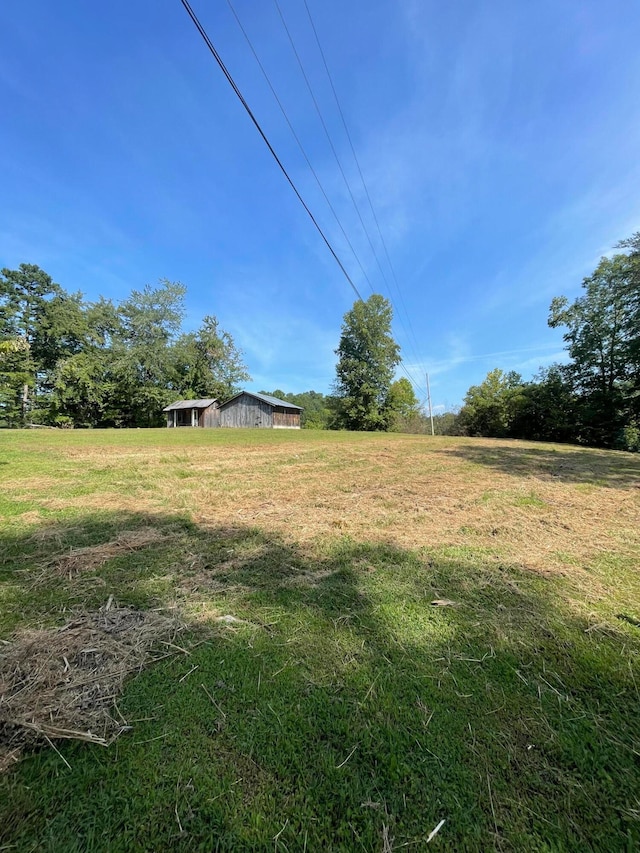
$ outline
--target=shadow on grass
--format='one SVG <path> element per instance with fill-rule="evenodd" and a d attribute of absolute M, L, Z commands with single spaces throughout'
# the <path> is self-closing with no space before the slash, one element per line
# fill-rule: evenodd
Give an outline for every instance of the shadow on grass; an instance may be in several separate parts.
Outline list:
<path fill-rule="evenodd" d="M 396 841 L 422 850 L 430 831 L 444 818 L 438 841 L 441 849 L 634 849 L 640 841 L 638 771 L 640 698 L 632 674 L 640 653 L 640 633 L 633 625 L 600 625 L 597 631 L 563 606 L 561 583 L 488 562 L 481 554 L 463 550 L 455 557 L 339 538 L 304 547 L 257 528 L 201 528 L 178 516 L 102 513 L 4 537 L 0 592 L 14 609 L 3 630 L 36 622 L 61 623 L 71 608 L 95 608 L 113 593 L 119 603 L 141 607 L 178 606 L 194 627 L 190 654 L 162 662 L 131 681 L 117 705 L 135 727 L 108 750 L 76 743 L 57 744 L 63 757 L 48 748 L 32 755 L 0 780 L 0 840 L 17 850 L 381 850 L 384 831 Z M 116 540 L 122 531 L 153 528 L 161 535 L 152 545 L 96 563 L 92 550 Z M 66 578 L 56 571 L 57 559 L 81 547 L 90 567 Z M 432 600 L 447 598 L 456 606 L 434 607 Z M 215 621 L 228 614 L 240 622 Z"/>
<path fill-rule="evenodd" d="M 464 460 L 492 468 L 502 473 L 520 476 L 532 476 L 553 481 L 595 485 L 621 489 L 640 488 L 640 455 L 591 449 L 552 447 L 546 445 L 538 447 L 502 442 L 495 445 L 464 443 L 448 449 L 434 451 L 459 457 Z"/>

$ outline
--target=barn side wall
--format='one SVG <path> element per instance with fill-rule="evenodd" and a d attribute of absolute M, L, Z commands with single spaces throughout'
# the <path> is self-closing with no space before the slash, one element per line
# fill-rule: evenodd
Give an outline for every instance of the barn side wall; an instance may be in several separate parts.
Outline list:
<path fill-rule="evenodd" d="M 286 409 L 283 407 L 276 407 L 273 412 L 273 428 L 288 429 L 300 429 L 301 425 L 301 421 L 300 412 L 297 410 Z"/>
<path fill-rule="evenodd" d="M 245 394 L 241 395 L 227 404 L 219 411 L 221 427 L 269 428 L 273 426 L 271 405 Z"/>
<path fill-rule="evenodd" d="M 199 421 L 199 426 L 206 428 L 215 428 L 220 426 L 220 411 L 217 403 L 213 403 L 212 405 L 202 411 Z"/>

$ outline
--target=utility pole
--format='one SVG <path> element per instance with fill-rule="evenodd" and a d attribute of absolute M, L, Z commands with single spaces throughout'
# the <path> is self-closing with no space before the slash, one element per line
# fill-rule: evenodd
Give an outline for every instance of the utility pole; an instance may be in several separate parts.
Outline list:
<path fill-rule="evenodd" d="M 427 391 L 428 399 L 429 415 L 430 419 L 431 429 L 431 435 L 434 436 L 434 427 L 432 410 L 432 406 L 430 390 L 429 375 L 427 372 L 426 374 Z"/>

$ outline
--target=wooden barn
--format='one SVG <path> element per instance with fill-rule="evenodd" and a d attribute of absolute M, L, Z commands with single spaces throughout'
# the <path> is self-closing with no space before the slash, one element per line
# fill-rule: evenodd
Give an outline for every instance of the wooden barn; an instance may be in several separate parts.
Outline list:
<path fill-rule="evenodd" d="M 184 400 L 175 402 L 163 409 L 167 416 L 167 427 L 220 427 L 220 410 L 216 399 L 200 399 L 198 400 Z"/>
<path fill-rule="evenodd" d="M 293 404 L 265 394 L 243 391 L 220 406 L 219 411 L 219 426 L 224 427 L 236 427 L 290 429 L 300 429 L 302 408 Z"/>

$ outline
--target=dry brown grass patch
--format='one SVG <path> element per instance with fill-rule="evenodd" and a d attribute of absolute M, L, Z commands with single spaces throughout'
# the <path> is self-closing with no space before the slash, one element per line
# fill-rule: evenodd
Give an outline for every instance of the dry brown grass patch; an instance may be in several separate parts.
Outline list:
<path fill-rule="evenodd" d="M 532 476 L 529 471 L 501 471 L 460 458 L 457 445 L 431 444 L 415 439 L 415 454 L 404 443 L 395 456 L 372 445 L 365 456 L 360 446 L 327 449 L 327 457 L 315 467 L 306 460 L 287 465 L 287 488 L 273 478 L 274 456 L 249 463 L 231 450 L 225 461 L 231 471 L 227 478 L 222 471 L 215 484 L 204 482 L 191 494 L 190 505 L 195 522 L 212 525 L 236 518 L 243 524 L 267 525 L 302 542 L 339 531 L 369 541 L 391 541 L 401 547 L 478 546 L 499 550 L 505 557 L 537 567 L 555 567 L 555 553 L 566 549 L 582 560 L 617 546 L 616 532 L 622 525 L 627 532 L 640 522 L 640 503 L 632 490 L 594 487 L 598 497 L 574 483 L 549 479 L 544 471 Z M 485 443 L 478 441 L 472 446 L 482 448 Z M 531 495 L 534 503 L 525 505 Z"/>
<path fill-rule="evenodd" d="M 77 739 L 107 745 L 129 727 L 114 703 L 128 676 L 176 648 L 170 645 L 182 627 L 175 618 L 159 613 L 112 607 L 111 600 L 97 612 L 82 613 L 62 628 L 21 631 L 9 642 L 0 656 L 0 769 L 18 759 L 24 746 L 54 739 Z"/>
<path fill-rule="evenodd" d="M 23 513 L 19 516 L 21 522 L 28 525 L 33 525 L 41 522 L 42 518 L 40 512 L 37 510 L 31 510 Z"/>
<path fill-rule="evenodd" d="M 45 566 L 46 571 L 53 569 L 56 573 L 66 577 L 72 578 L 86 571 L 95 571 L 111 559 L 126 553 L 139 550 L 150 545 L 165 541 L 168 537 L 156 528 L 149 527 L 136 530 L 123 531 L 112 541 L 98 545 L 73 549 L 68 552 L 49 561 Z"/>
<path fill-rule="evenodd" d="M 577 564 L 587 565 L 600 554 L 613 551 L 628 556 L 640 553 L 640 492 L 640 461 L 631 455 L 511 441 L 375 435 L 338 441 L 330 434 L 302 442 L 248 446 L 237 444 L 173 446 L 171 435 L 157 447 L 90 447 L 65 450 L 70 462 L 82 461 L 90 475 L 93 466 L 106 463 L 125 474 L 135 459 L 141 487 L 136 495 L 117 494 L 112 490 L 63 499 L 54 495 L 40 500 L 48 509 L 76 508 L 139 512 L 188 514 L 195 523 L 211 530 L 253 526 L 265 529 L 303 545 L 344 534 L 359 541 L 392 543 L 403 548 L 470 547 L 499 553 L 502 558 L 536 571 L 576 573 L 556 556 L 560 551 L 570 554 Z M 192 467 L 195 477 L 181 480 L 177 468 Z"/>
<path fill-rule="evenodd" d="M 39 499 L 38 503 L 48 510 L 59 510 L 76 509 L 120 512 L 125 511 L 133 513 L 146 512 L 150 514 L 156 514 L 159 510 L 157 501 L 149 500 L 139 497 L 128 497 L 117 493 L 96 491 L 92 494 L 73 497 L 61 498 L 48 497 Z"/>

